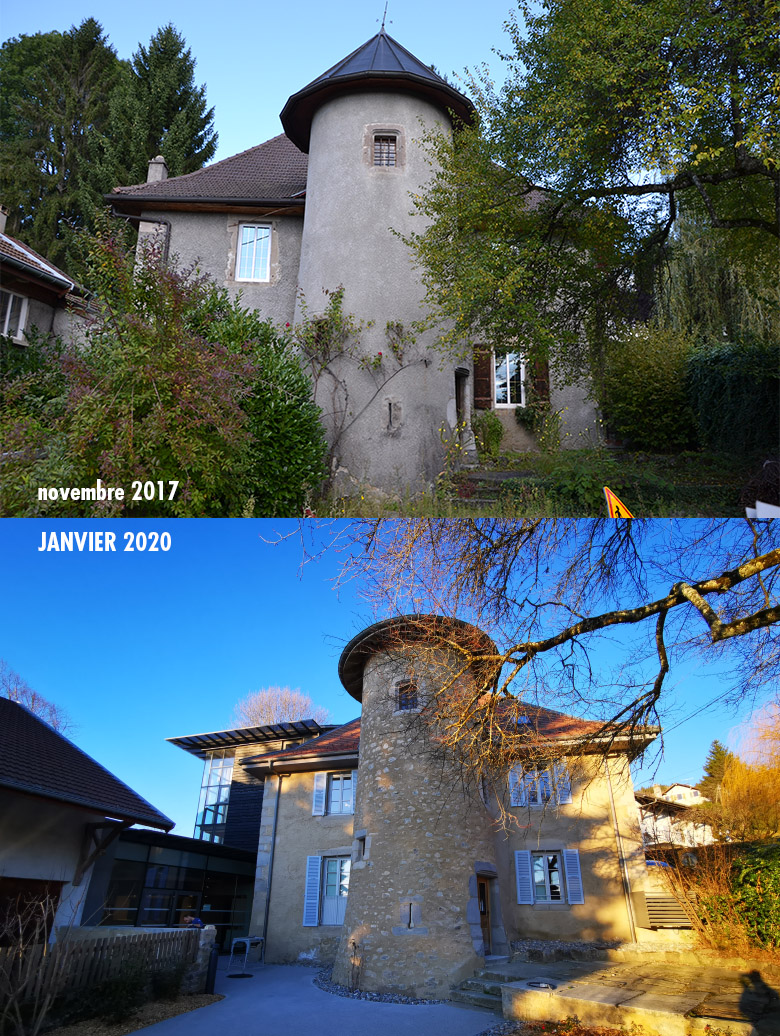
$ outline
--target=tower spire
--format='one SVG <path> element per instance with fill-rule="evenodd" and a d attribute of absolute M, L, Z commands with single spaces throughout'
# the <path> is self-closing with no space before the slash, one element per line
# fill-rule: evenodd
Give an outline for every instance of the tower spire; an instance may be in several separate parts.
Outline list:
<path fill-rule="evenodd" d="M 385 24 L 388 4 L 388 0 L 386 0 L 384 10 L 380 31 L 382 34 L 385 30 Z"/>

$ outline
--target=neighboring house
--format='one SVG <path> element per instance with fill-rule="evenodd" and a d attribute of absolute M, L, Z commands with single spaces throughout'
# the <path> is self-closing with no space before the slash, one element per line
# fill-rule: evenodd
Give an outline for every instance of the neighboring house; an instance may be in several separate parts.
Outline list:
<path fill-rule="evenodd" d="M 124 830 L 136 823 L 167 832 L 174 823 L 83 751 L 19 703 L 0 697 L 0 915 L 17 896 L 51 896 L 57 903 L 54 927 L 87 922 L 84 912 L 85 896 L 94 862 Z"/>
<path fill-rule="evenodd" d="M 712 844 L 716 839 L 711 828 L 696 811 L 696 807 L 710 801 L 689 785 L 674 784 L 664 793 L 659 786 L 654 786 L 653 794 L 637 793 L 635 797 L 639 807 L 641 831 L 646 848 L 665 848 L 677 846 L 693 847 Z"/>
<path fill-rule="evenodd" d="M 550 742 L 556 761 L 545 767 L 519 762 L 502 781 L 469 797 L 419 738 L 418 715 L 437 669 L 446 661 L 446 648 L 436 640 L 421 645 L 418 625 L 400 617 L 371 625 L 345 647 L 338 667 L 342 684 L 362 705 L 362 717 L 298 745 L 242 758 L 241 769 L 265 783 L 251 933 L 266 936 L 267 961 L 335 960 L 334 980 L 364 989 L 436 996 L 483 964 L 486 956 L 507 953 L 520 938 L 636 941 L 635 900 L 642 897 L 646 879 L 644 855 L 629 770 L 629 757 L 637 746 L 614 740 L 607 759 L 580 753 L 577 739 L 596 730 L 598 725 L 543 708 L 526 705 L 528 727 Z M 496 823 L 496 795 L 504 799 L 513 821 L 506 833 Z M 454 636 L 489 638 L 468 624 L 451 621 L 447 635 Z M 649 744 L 658 732 L 649 728 L 640 739 Z"/>
<path fill-rule="evenodd" d="M 487 347 L 481 387 L 474 386 L 472 357 L 448 358 L 436 349 L 437 330 L 419 326 L 426 314 L 423 282 L 401 237 L 421 229 L 420 217 L 411 214 L 411 196 L 424 190 L 433 172 L 422 138 L 435 128 L 451 134 L 454 124 L 473 120 L 473 103 L 383 31 L 289 98 L 280 116 L 284 134 L 197 172 L 169 179 L 162 155 L 150 161 L 148 183 L 116 188 L 106 200 L 139 226 L 141 242 L 156 239 L 163 251 L 187 265 L 192 263 L 260 313 L 282 325 L 322 316 L 330 294 L 343 287 L 343 309 L 364 322 L 358 345 L 333 347 L 324 335 L 314 335 L 304 358 L 328 436 L 336 486 L 345 491 L 372 486 L 381 490 L 416 491 L 431 484 L 444 465 L 446 439 L 458 433 L 465 455 L 474 455 L 470 423 L 473 405 L 495 408 L 508 428 L 515 428 L 514 407 L 524 403 L 522 356 L 494 356 Z M 559 388 L 546 381 L 554 408 L 563 410 L 563 432 L 574 446 L 580 434 L 594 431 L 594 413 L 581 392 Z"/>
<path fill-rule="evenodd" d="M 7 212 L 0 206 L 0 336 L 6 337 L 19 345 L 24 345 L 34 330 L 44 337 L 61 335 L 65 337 L 72 335 L 85 306 L 85 300 L 75 281 L 28 246 L 5 233 Z"/>

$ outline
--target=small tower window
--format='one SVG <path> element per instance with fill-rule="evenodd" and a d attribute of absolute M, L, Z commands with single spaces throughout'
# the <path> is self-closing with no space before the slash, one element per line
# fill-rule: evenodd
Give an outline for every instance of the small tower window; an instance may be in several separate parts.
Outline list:
<path fill-rule="evenodd" d="M 415 711 L 418 707 L 418 698 L 417 685 L 412 681 L 405 681 L 398 684 L 396 690 L 398 711 Z"/>
<path fill-rule="evenodd" d="M 375 134 L 374 139 L 373 162 L 374 166 L 389 167 L 396 167 L 396 153 L 397 139 L 395 135 L 385 135 Z"/>

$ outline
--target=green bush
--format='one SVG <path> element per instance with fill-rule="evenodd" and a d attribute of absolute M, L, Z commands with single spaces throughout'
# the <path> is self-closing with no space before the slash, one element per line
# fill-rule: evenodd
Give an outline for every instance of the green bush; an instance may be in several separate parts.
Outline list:
<path fill-rule="evenodd" d="M 702 346 L 690 355 L 687 365 L 687 391 L 705 444 L 710 448 L 735 453 L 745 453 L 756 450 L 776 450 L 780 432 L 780 408 L 777 403 L 780 390 L 780 343 L 765 343 L 754 341 L 738 343 L 727 342 Z"/>
<path fill-rule="evenodd" d="M 780 949 L 780 843 L 749 846 L 740 850 L 732 865 L 731 886 L 736 909 L 751 940 L 766 949 Z"/>
<path fill-rule="evenodd" d="M 187 965 L 182 961 L 177 964 L 154 970 L 151 976 L 152 995 L 154 999 L 167 1000 L 174 1000 L 179 996 Z"/>
<path fill-rule="evenodd" d="M 24 359 L 3 353 L 0 386 L 0 425 L 5 451 L 1 508 L 4 515 L 68 517 L 99 515 L 214 517 L 238 516 L 250 511 L 270 516 L 296 516 L 325 476 L 325 440 L 311 391 L 287 332 L 277 330 L 192 269 L 182 271 L 152 248 L 137 262 L 110 225 L 100 235 L 86 239 L 88 280 L 96 299 L 81 342 L 41 346 Z M 69 500 L 38 504 L 36 486 L 94 486 L 96 480 L 125 489 L 125 501 L 112 504 Z M 166 498 L 132 502 L 132 482 L 164 483 Z M 173 501 L 167 493 L 170 480 L 180 483 Z"/>
<path fill-rule="evenodd" d="M 691 340 L 684 333 L 653 325 L 644 325 L 607 347 L 599 388 L 600 404 L 609 426 L 632 448 L 661 452 L 675 452 L 696 445 L 697 434 L 693 411 L 686 395 L 686 379 L 687 363 L 692 347 Z"/>
<path fill-rule="evenodd" d="M 471 424 L 475 437 L 478 451 L 481 462 L 498 459 L 500 447 L 504 432 L 503 425 L 493 410 L 476 410 L 472 416 Z"/>

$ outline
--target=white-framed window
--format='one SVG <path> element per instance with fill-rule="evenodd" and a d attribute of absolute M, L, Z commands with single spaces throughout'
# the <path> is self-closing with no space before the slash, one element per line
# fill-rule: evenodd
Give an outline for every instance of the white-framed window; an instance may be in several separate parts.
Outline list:
<path fill-rule="evenodd" d="M 572 803 L 571 782 L 566 763 L 559 759 L 546 768 L 527 767 L 522 764 L 513 767 L 509 774 L 510 806 L 524 806 L 532 808 L 542 808 L 548 803 L 552 802 L 558 805 Z"/>
<path fill-rule="evenodd" d="M 375 133 L 373 139 L 373 165 L 383 167 L 395 167 L 397 163 L 397 138 L 395 134 L 385 134 Z"/>
<path fill-rule="evenodd" d="M 24 297 L 5 290 L 0 290 L 0 335 L 9 337 L 18 343 L 24 341 L 24 331 L 26 324 L 28 305 L 28 299 Z"/>
<path fill-rule="evenodd" d="M 505 407 L 525 406 L 525 364 L 522 354 L 515 352 L 493 353 L 493 403 L 496 408 Z"/>
<path fill-rule="evenodd" d="M 350 866 L 350 857 L 333 857 L 307 856 L 303 916 L 303 926 L 310 927 L 322 925 L 343 925 L 349 886 Z"/>
<path fill-rule="evenodd" d="M 564 848 L 533 851 L 519 850 L 514 852 L 515 860 L 517 900 L 519 905 L 584 904 L 584 895 L 578 850 Z"/>
<path fill-rule="evenodd" d="M 238 236 L 235 279 L 244 281 L 266 282 L 270 280 L 270 256 L 272 229 L 269 225 L 247 224 L 240 224 L 238 230 Z"/>
<path fill-rule="evenodd" d="M 336 814 L 353 814 L 357 771 L 347 771 L 338 773 L 331 773 L 319 772 L 314 774 L 314 784 L 312 804 L 312 815 L 317 816 Z"/>

